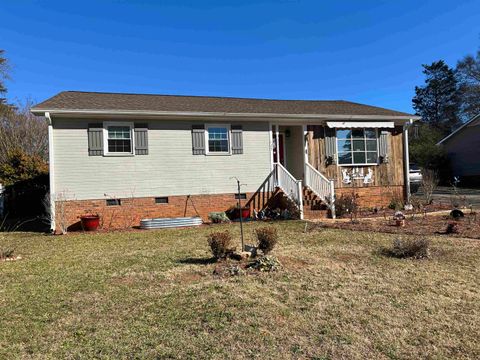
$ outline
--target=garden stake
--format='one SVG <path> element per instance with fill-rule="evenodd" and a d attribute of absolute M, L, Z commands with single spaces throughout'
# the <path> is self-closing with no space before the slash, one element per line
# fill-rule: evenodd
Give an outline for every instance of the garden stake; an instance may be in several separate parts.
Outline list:
<path fill-rule="evenodd" d="M 241 248 L 243 252 L 244 250 L 244 244 L 243 225 L 243 216 L 241 206 L 241 185 L 239 179 L 235 177 L 232 177 L 236 179 L 237 183 L 238 203 L 238 209 L 240 217 L 240 222 L 241 242 Z"/>

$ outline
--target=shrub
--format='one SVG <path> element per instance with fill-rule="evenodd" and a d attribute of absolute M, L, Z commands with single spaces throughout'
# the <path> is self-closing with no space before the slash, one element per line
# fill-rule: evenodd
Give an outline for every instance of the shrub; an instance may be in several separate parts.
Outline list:
<path fill-rule="evenodd" d="M 356 194 L 346 195 L 342 194 L 339 198 L 335 200 L 335 210 L 336 216 L 340 217 L 347 214 L 352 215 L 350 216 L 356 215 L 358 208 L 358 195 Z"/>
<path fill-rule="evenodd" d="M 227 231 L 222 232 L 214 232 L 208 235 L 207 239 L 213 256 L 217 259 L 222 259 L 235 250 L 231 245 L 232 238 L 230 233 Z"/>
<path fill-rule="evenodd" d="M 445 234 L 458 234 L 459 232 L 459 228 L 458 223 L 454 222 L 449 222 L 445 231 Z"/>
<path fill-rule="evenodd" d="M 208 217 L 212 223 L 226 223 L 230 222 L 230 220 L 226 214 L 225 212 L 212 212 L 210 213 L 209 213 Z"/>
<path fill-rule="evenodd" d="M 247 267 L 251 268 L 264 272 L 276 271 L 280 269 L 281 268 L 281 264 L 277 258 L 272 256 L 265 256 L 258 259 L 257 259 Z"/>
<path fill-rule="evenodd" d="M 393 210 L 397 210 L 397 211 L 404 208 L 404 203 L 402 199 L 397 196 L 393 196 L 388 206 L 388 207 Z"/>
<path fill-rule="evenodd" d="M 258 247 L 265 255 L 271 252 L 277 243 L 278 241 L 278 236 L 277 229 L 273 227 L 265 227 L 254 230 L 258 241 Z"/>
<path fill-rule="evenodd" d="M 387 254 L 394 257 L 399 258 L 410 258 L 419 259 L 428 258 L 430 253 L 429 249 L 430 245 L 429 239 L 421 238 L 419 239 L 396 239 L 393 241 L 393 245 L 391 249 L 387 250 Z"/>

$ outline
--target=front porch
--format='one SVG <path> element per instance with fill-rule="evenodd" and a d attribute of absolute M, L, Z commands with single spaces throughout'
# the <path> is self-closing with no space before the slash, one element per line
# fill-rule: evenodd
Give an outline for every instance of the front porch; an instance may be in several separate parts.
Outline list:
<path fill-rule="evenodd" d="M 272 151 L 271 157 L 272 167 L 271 180 L 275 187 L 279 188 L 292 200 L 297 204 L 300 212 L 300 218 L 318 218 L 325 217 L 327 212 L 335 218 L 335 198 L 353 195 L 360 198 L 360 205 L 366 207 L 385 207 L 396 197 L 402 202 L 408 201 L 408 178 L 405 169 L 408 165 L 408 154 L 405 150 L 406 127 L 389 122 L 342 122 L 339 128 L 330 127 L 326 123 L 321 125 L 303 124 L 275 124 L 271 125 Z"/>

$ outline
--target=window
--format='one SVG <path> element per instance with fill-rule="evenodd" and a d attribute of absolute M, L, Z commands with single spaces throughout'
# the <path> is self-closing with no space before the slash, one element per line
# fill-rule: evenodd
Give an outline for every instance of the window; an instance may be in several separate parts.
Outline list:
<path fill-rule="evenodd" d="M 337 129 L 337 136 L 338 162 L 339 165 L 373 165 L 377 164 L 378 155 L 377 134 L 376 129 Z"/>
<path fill-rule="evenodd" d="M 109 206 L 120 206 L 121 204 L 121 200 L 119 199 L 107 199 L 106 201 L 106 205 Z"/>
<path fill-rule="evenodd" d="M 239 193 L 241 194 L 235 193 L 235 199 L 247 199 L 247 197 L 246 193 Z"/>
<path fill-rule="evenodd" d="M 168 197 L 156 197 L 155 199 L 155 203 L 158 204 L 168 204 Z"/>
<path fill-rule="evenodd" d="M 105 123 L 105 144 L 106 142 L 105 153 L 107 155 L 129 155 L 133 154 L 132 123 Z"/>
<path fill-rule="evenodd" d="M 208 153 L 213 154 L 230 154 L 230 135 L 229 137 L 230 127 L 227 125 L 208 125 L 206 133 L 207 139 L 208 149 L 207 147 Z"/>

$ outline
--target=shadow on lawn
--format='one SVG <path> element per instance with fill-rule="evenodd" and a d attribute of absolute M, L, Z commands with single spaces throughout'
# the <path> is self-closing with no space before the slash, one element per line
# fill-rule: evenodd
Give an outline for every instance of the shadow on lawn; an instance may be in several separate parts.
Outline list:
<path fill-rule="evenodd" d="M 212 257 L 210 258 L 187 258 L 178 260 L 177 262 L 183 264 L 202 265 L 207 265 L 211 264 L 216 263 L 216 259 Z"/>

